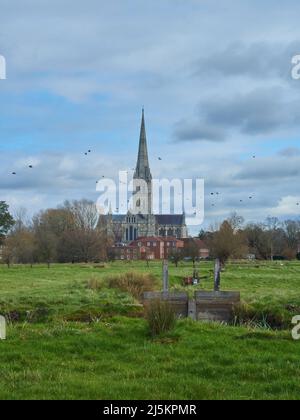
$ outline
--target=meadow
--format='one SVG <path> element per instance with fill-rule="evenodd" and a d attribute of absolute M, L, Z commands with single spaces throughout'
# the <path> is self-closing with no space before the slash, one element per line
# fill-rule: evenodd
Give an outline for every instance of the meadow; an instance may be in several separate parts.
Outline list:
<path fill-rule="evenodd" d="M 4 314 L 10 319 L 6 341 L 0 341 L 1 370 L 0 385 L 0 399 L 300 399 L 300 366 L 299 357 L 300 341 L 292 341 L 290 321 L 293 315 L 300 314 L 300 262 L 231 262 L 222 275 L 222 290 L 239 290 L 248 313 L 257 314 L 257 322 L 234 326 L 201 323 L 181 319 L 173 332 L 152 340 L 143 316 L 142 306 L 128 293 L 107 287 L 108 276 L 131 271 L 154 274 L 156 281 L 156 289 L 160 289 L 162 267 L 160 262 L 151 262 L 148 268 L 144 262 L 116 262 L 108 264 L 54 265 L 49 269 L 45 266 L 0 266 L 0 314 Z M 182 262 L 178 268 L 170 264 L 170 285 L 175 290 L 183 290 L 182 278 L 192 274 L 192 265 Z M 213 263 L 203 262 L 199 266 L 202 282 L 197 288 L 211 290 L 213 283 Z M 282 322 L 274 326 L 265 315 Z M 190 294 L 194 291 L 194 287 L 188 287 Z"/>

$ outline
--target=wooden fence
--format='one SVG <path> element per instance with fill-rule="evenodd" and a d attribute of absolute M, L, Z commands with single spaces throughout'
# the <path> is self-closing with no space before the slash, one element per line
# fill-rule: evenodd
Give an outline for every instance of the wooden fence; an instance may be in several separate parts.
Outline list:
<path fill-rule="evenodd" d="M 234 306 L 240 303 L 240 292 L 206 292 L 200 291 L 195 293 L 196 313 L 195 319 L 200 320 L 207 321 L 223 321 L 228 322 L 232 318 L 232 314 Z"/>
<path fill-rule="evenodd" d="M 176 314 L 179 318 L 182 318 L 187 317 L 188 313 L 188 294 L 184 292 L 180 293 L 160 292 L 146 292 L 144 295 L 144 303 L 146 306 L 148 302 L 152 300 L 163 300 L 169 302 L 172 306 L 173 307 Z"/>
<path fill-rule="evenodd" d="M 146 305 L 152 300 L 160 299 L 168 302 L 172 305 L 177 316 L 181 318 L 186 317 L 190 317 L 199 321 L 212 321 L 229 322 L 232 316 L 233 309 L 240 301 L 240 292 L 219 292 L 197 291 L 194 295 L 194 299 L 189 299 L 188 294 L 183 292 L 182 293 L 158 292 L 148 292 L 144 294 L 144 305 Z"/>

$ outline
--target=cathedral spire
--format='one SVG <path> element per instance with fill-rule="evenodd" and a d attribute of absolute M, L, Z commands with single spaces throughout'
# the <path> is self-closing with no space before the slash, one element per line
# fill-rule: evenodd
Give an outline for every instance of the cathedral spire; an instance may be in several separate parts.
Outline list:
<path fill-rule="evenodd" d="M 145 126 L 145 122 L 144 107 L 142 110 L 142 118 L 140 134 L 139 147 L 138 157 L 136 169 L 134 176 L 135 179 L 143 179 L 147 181 L 151 180 L 152 178 L 149 163 L 146 132 Z"/>

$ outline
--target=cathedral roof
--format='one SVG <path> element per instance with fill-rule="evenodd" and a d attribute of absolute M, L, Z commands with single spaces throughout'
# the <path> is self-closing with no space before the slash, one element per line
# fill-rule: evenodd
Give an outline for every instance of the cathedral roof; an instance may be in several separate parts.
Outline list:
<path fill-rule="evenodd" d="M 185 216 L 183 215 L 156 215 L 155 218 L 156 218 L 156 222 L 160 225 L 168 225 L 177 226 L 175 225 L 181 226 L 185 224 Z"/>
<path fill-rule="evenodd" d="M 115 222 L 123 222 L 125 217 L 127 216 L 123 215 L 114 215 L 116 214 L 112 215 L 112 220 Z"/>

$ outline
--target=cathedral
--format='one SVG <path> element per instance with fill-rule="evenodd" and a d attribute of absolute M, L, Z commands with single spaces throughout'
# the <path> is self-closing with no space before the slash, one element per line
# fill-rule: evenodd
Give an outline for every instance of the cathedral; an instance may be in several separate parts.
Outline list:
<path fill-rule="evenodd" d="M 133 200 L 135 206 L 134 211 L 128 211 L 127 215 L 116 215 L 111 212 L 105 218 L 105 222 L 108 234 L 113 237 L 114 241 L 118 243 L 128 243 L 142 237 L 174 237 L 178 239 L 188 238 L 188 233 L 184 214 L 171 214 L 157 215 L 153 214 L 152 177 L 149 161 L 146 133 L 144 111 L 143 109 L 139 143 L 138 158 L 133 180 L 134 190 L 137 198 Z M 142 188 L 144 184 L 146 188 Z"/>

